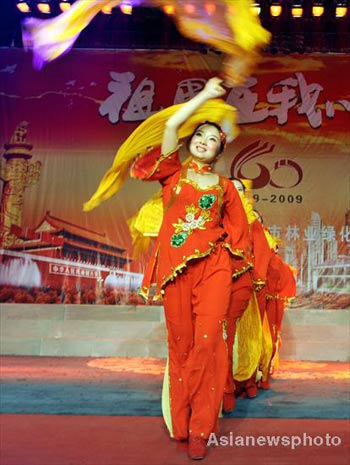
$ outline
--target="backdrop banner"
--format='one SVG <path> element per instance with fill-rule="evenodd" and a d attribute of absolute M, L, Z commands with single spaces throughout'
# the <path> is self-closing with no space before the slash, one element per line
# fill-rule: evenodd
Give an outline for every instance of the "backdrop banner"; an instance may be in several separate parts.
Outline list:
<path fill-rule="evenodd" d="M 162 108 L 189 100 L 220 68 L 222 57 L 212 52 L 206 54 L 190 51 L 153 51 L 75 50 L 38 72 L 33 69 L 30 55 L 19 49 L 1 49 L 0 54 L 0 141 L 1 145 L 0 302 L 93 303 L 142 303 L 138 293 L 146 258 L 134 259 L 127 221 L 160 186 L 130 179 L 116 195 L 91 212 L 83 213 L 82 206 L 95 190 L 104 173 L 111 165 L 118 148 L 139 123 Z M 350 308 L 350 144 L 350 55 L 328 55 L 272 56 L 264 57 L 254 75 L 242 86 L 228 90 L 224 100 L 238 109 L 240 135 L 227 149 L 215 168 L 220 174 L 252 180 L 251 196 L 271 233 L 280 239 L 280 255 L 297 270 L 298 293 L 293 308 Z"/>

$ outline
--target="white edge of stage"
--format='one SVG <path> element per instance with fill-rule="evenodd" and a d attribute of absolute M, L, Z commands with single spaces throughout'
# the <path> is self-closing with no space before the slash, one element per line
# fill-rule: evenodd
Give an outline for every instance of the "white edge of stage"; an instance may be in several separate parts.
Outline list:
<path fill-rule="evenodd" d="M 80 305 L 48 304 L 44 305 L 32 304 L 15 304 L 1 303 L 0 307 L 1 329 L 1 340 L 0 351 L 2 355 L 34 356 L 120 357 L 138 357 L 165 358 L 167 354 L 166 343 L 166 331 L 162 306 L 99 305 Z M 290 309 L 285 312 L 282 329 L 282 345 L 280 355 L 281 359 L 313 361 L 350 361 L 350 309 L 335 310 L 313 309 Z"/>

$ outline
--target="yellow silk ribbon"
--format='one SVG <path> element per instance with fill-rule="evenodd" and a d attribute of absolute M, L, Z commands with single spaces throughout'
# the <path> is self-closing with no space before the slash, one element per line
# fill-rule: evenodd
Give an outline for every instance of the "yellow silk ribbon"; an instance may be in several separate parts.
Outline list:
<path fill-rule="evenodd" d="M 160 8 L 167 6 L 172 6 L 174 10 L 174 19 L 180 32 L 185 36 L 193 40 L 207 45 L 225 54 L 222 72 L 226 85 L 231 86 L 242 84 L 249 75 L 256 64 L 261 50 L 270 41 L 270 33 L 260 25 L 259 18 L 252 13 L 250 0 L 215 0 L 215 11 L 209 14 L 206 4 L 203 0 L 191 0 L 191 10 L 186 0 L 153 0 L 135 1 L 131 3 Z M 31 18 L 24 22 L 23 42 L 26 48 L 32 48 L 34 53 L 34 62 L 40 67 L 44 63 L 55 59 L 70 49 L 82 30 L 91 22 L 93 18 L 107 6 L 112 8 L 121 4 L 123 0 L 77 0 L 72 7 L 51 20 L 42 20 Z"/>
<path fill-rule="evenodd" d="M 183 104 L 177 104 L 160 111 L 148 118 L 136 128 L 120 147 L 115 157 L 112 167 L 106 172 L 93 196 L 83 206 L 84 211 L 89 211 L 95 208 L 103 201 L 109 198 L 117 192 L 126 180 L 128 175 L 131 164 L 137 158 L 144 155 L 149 148 L 161 145 L 165 124 L 169 117 L 177 111 Z M 224 128 L 228 141 L 232 141 L 238 133 L 238 129 L 236 123 L 236 112 L 233 106 L 226 104 L 222 99 L 212 99 L 205 103 L 180 127 L 179 134 L 180 139 L 189 136 L 197 126 L 199 124 L 209 119 Z"/>

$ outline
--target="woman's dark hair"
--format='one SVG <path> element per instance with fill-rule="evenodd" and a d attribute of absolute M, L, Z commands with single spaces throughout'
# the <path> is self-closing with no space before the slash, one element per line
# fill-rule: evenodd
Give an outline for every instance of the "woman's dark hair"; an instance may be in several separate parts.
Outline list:
<path fill-rule="evenodd" d="M 246 192 L 246 188 L 244 184 L 241 179 L 231 176 L 229 179 L 232 181 L 238 181 L 241 185 L 243 189 L 244 194 Z"/>
<path fill-rule="evenodd" d="M 186 146 L 188 150 L 192 139 L 195 134 L 200 127 L 205 125 L 209 125 L 213 126 L 219 131 L 220 135 L 220 146 L 217 155 L 220 155 L 223 151 L 225 147 L 226 143 L 226 137 L 223 132 L 222 129 L 217 123 L 209 121 L 204 121 L 196 126 L 196 127 L 192 133 L 189 137 L 186 143 Z"/>
<path fill-rule="evenodd" d="M 258 217 L 258 219 L 262 225 L 264 222 L 263 217 L 260 213 L 260 212 L 255 209 L 253 210 L 254 212 Z"/>

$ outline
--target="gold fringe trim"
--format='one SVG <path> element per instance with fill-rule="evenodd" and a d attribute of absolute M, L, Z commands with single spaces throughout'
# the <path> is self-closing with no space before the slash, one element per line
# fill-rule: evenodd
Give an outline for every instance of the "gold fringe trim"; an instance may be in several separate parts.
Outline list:
<path fill-rule="evenodd" d="M 251 263 L 250 265 L 249 263 L 247 266 L 239 270 L 236 270 L 232 275 L 233 278 L 236 278 L 242 275 L 246 272 L 250 270 L 252 267 Z"/>
<path fill-rule="evenodd" d="M 241 258 L 245 258 L 245 255 L 243 250 L 241 249 L 235 249 L 233 250 L 229 244 L 225 243 L 224 245 L 223 243 L 223 247 L 227 248 L 232 255 L 235 255 L 240 257 Z"/>
<path fill-rule="evenodd" d="M 195 259 L 202 258 L 211 254 L 215 248 L 217 244 L 217 243 L 214 244 L 209 244 L 211 245 L 210 249 L 204 252 L 200 252 L 197 248 L 195 251 L 195 254 L 186 257 L 186 256 L 183 257 L 184 261 L 179 265 L 175 268 L 171 274 L 164 278 L 161 284 L 161 288 L 162 290 L 169 281 L 173 281 L 177 275 L 182 273 L 185 268 L 187 268 L 187 263 L 191 260 Z"/>
<path fill-rule="evenodd" d="M 290 302 L 294 300 L 295 298 L 294 296 L 292 297 L 281 296 L 277 294 L 274 295 L 270 294 L 266 294 L 266 299 L 269 300 L 281 300 L 286 302 Z"/>
<path fill-rule="evenodd" d="M 157 301 L 161 299 L 164 292 L 164 288 L 166 284 L 175 279 L 177 275 L 182 273 L 187 266 L 188 262 L 194 259 L 202 258 L 211 254 L 217 245 L 217 243 L 209 242 L 210 247 L 211 248 L 204 252 L 201 252 L 197 249 L 193 255 L 183 257 L 184 261 L 175 268 L 173 269 L 172 273 L 165 277 L 162 281 L 160 287 L 161 288 L 160 293 L 156 294 L 152 297 L 152 301 Z M 149 297 L 150 288 L 143 286 L 139 292 L 140 295 L 146 299 L 150 298 Z"/>

